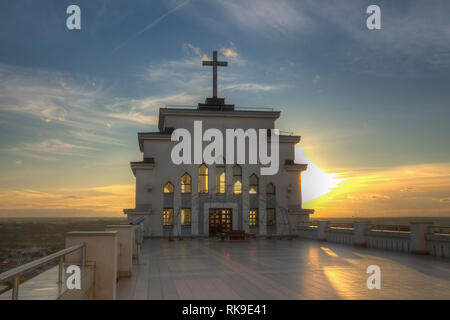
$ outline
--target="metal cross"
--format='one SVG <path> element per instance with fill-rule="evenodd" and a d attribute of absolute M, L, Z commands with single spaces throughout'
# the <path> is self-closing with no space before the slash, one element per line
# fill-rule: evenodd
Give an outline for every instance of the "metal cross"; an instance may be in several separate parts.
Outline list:
<path fill-rule="evenodd" d="M 213 60 L 211 61 L 202 61 L 202 65 L 205 66 L 213 66 L 213 98 L 217 98 L 217 66 L 221 66 L 224 67 L 228 66 L 228 63 L 225 61 L 218 61 L 217 58 L 217 51 L 213 51 Z"/>

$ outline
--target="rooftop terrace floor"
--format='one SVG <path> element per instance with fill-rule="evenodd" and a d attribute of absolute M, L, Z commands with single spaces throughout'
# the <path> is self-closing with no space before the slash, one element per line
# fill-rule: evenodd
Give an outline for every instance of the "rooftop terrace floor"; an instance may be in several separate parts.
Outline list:
<path fill-rule="evenodd" d="M 435 257 L 393 252 L 301 239 L 285 240 L 252 239 L 245 242 L 217 242 L 212 239 L 200 239 L 169 242 L 167 239 L 148 239 L 144 242 L 140 263 L 134 266 L 132 277 L 121 279 L 118 284 L 118 299 L 298 299 L 450 299 L 450 261 Z M 365 284 L 370 275 L 365 272 L 368 265 L 378 265 L 381 269 L 381 289 L 369 290 Z"/>

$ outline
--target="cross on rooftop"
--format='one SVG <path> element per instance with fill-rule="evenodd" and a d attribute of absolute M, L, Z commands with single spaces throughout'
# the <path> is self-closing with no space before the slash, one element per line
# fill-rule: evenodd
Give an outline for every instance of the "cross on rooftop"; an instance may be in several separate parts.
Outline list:
<path fill-rule="evenodd" d="M 217 67 L 220 66 L 224 67 L 228 66 L 228 63 L 225 61 L 218 61 L 217 58 L 217 51 L 213 51 L 213 60 L 211 61 L 202 61 L 202 65 L 205 66 L 213 66 L 213 98 L 217 98 Z"/>

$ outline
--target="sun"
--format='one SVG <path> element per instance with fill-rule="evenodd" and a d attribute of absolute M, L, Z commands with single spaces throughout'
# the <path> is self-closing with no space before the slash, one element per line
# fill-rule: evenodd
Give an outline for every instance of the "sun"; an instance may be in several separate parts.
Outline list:
<path fill-rule="evenodd" d="M 321 196 L 332 191 L 333 189 L 337 188 L 339 184 L 346 179 L 338 178 L 339 174 L 337 173 L 327 173 L 316 165 L 303 154 L 304 148 L 296 147 L 296 163 L 304 163 L 308 164 L 307 170 L 302 173 L 302 202 L 305 203 Z"/>

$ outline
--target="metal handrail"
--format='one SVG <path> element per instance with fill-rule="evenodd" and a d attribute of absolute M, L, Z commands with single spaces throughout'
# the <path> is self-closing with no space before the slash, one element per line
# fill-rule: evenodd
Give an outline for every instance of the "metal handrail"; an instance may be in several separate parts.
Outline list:
<path fill-rule="evenodd" d="M 23 265 L 17 267 L 0 274 L 0 282 L 5 281 L 11 278 L 14 278 L 14 282 L 12 299 L 17 301 L 18 295 L 19 280 L 21 275 L 59 258 L 59 264 L 58 283 L 62 285 L 63 273 L 63 257 L 66 255 L 78 250 L 82 249 L 81 262 L 81 266 L 83 266 L 85 261 L 85 243 L 81 243 L 57 252 Z"/>

